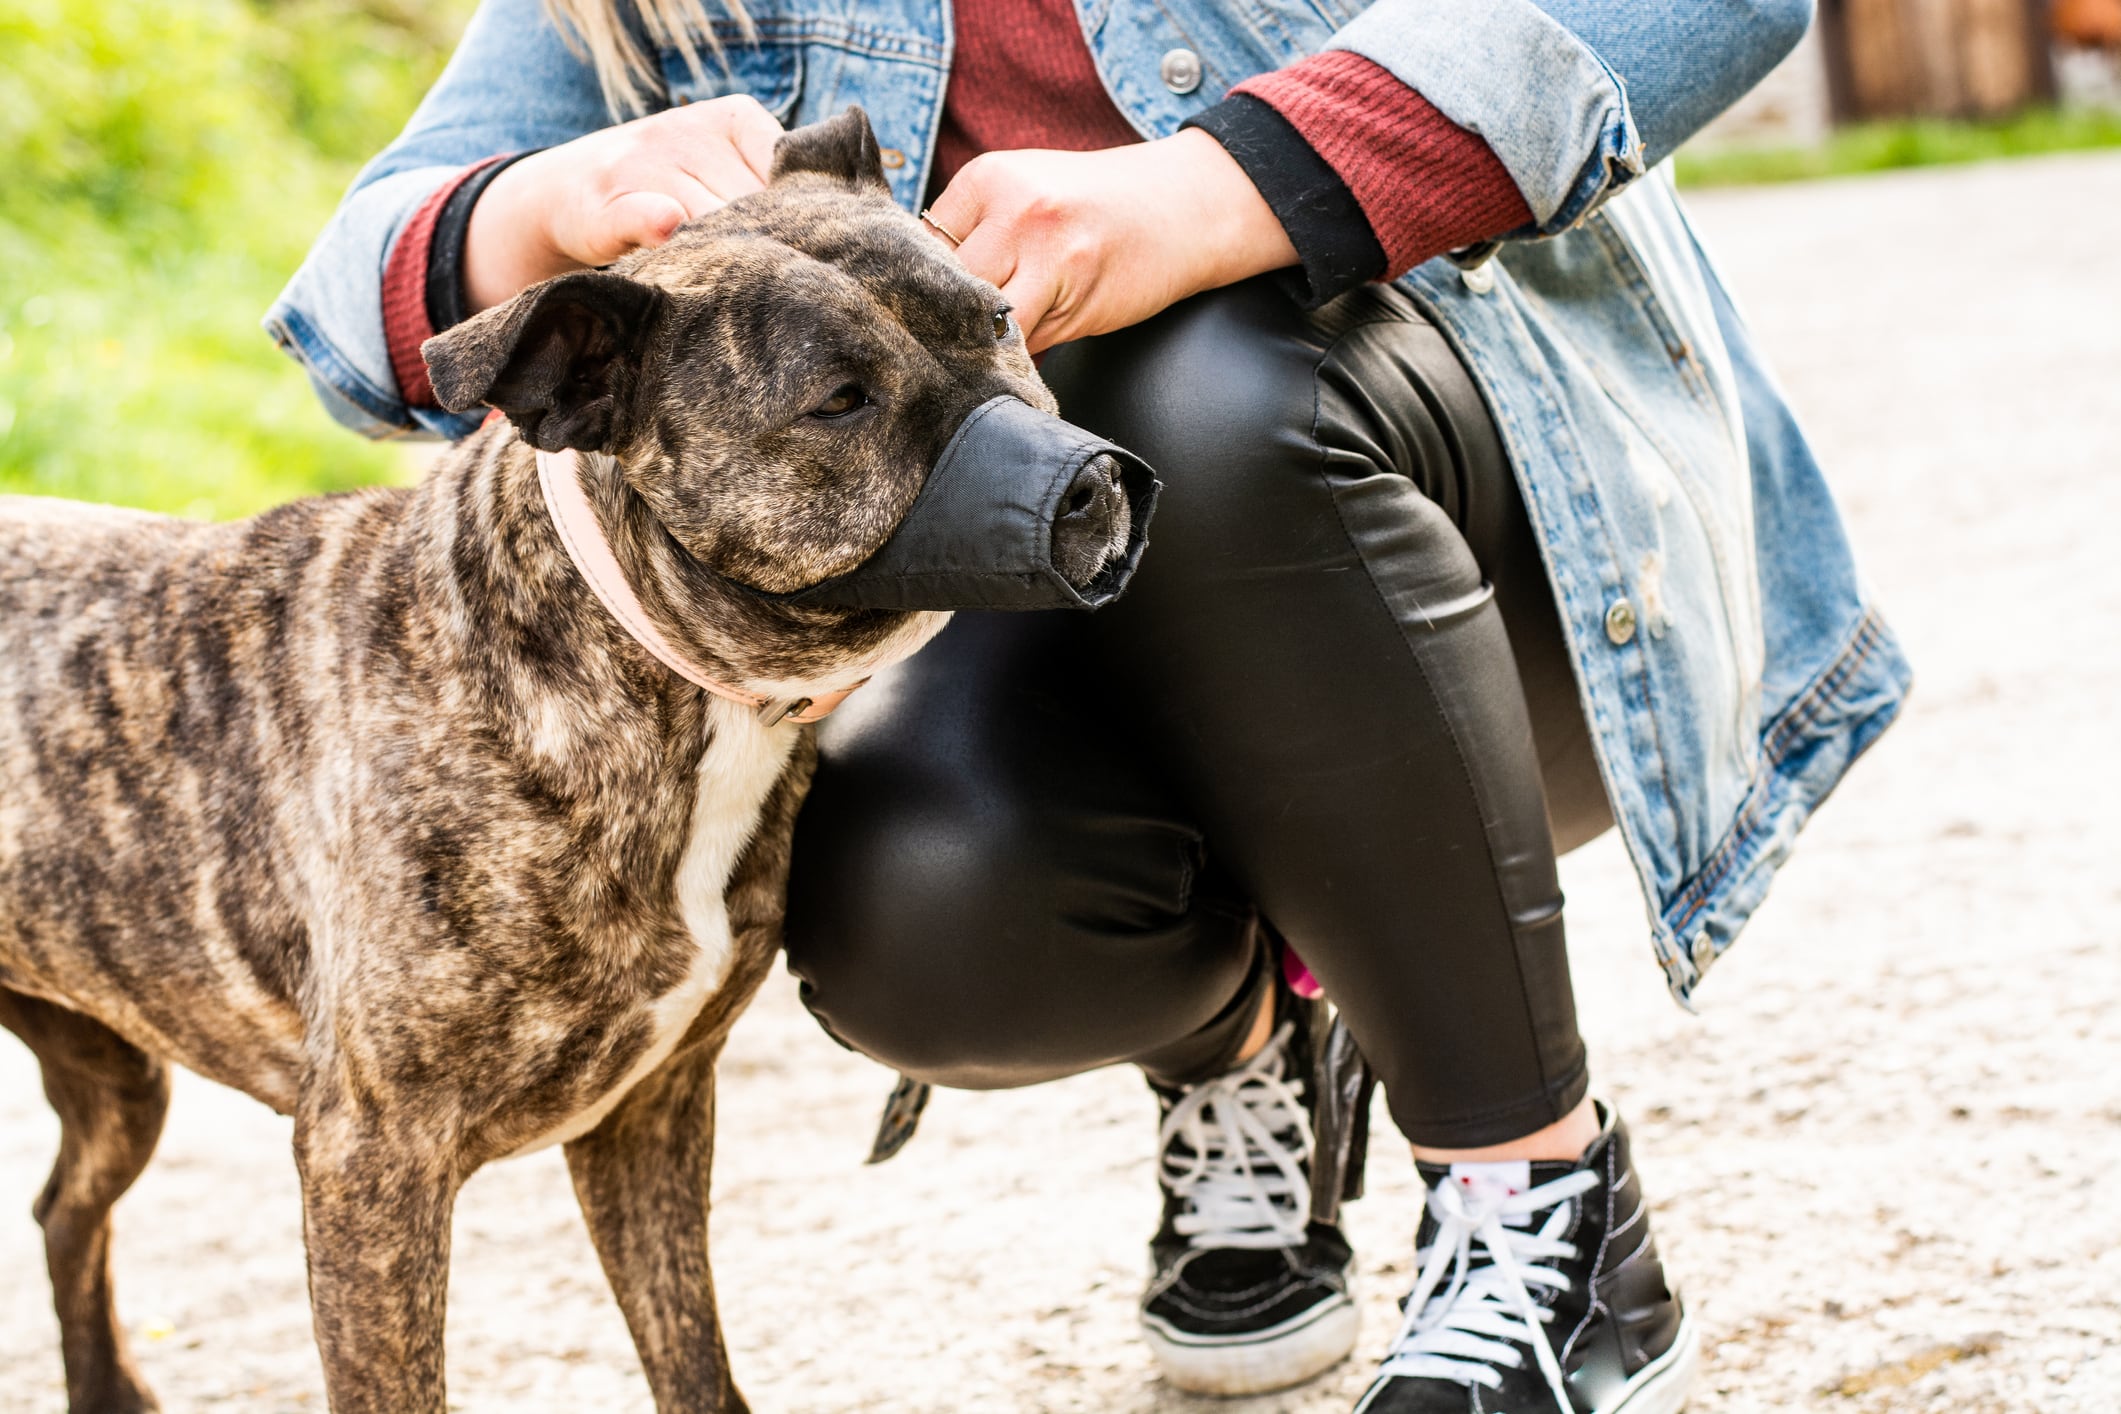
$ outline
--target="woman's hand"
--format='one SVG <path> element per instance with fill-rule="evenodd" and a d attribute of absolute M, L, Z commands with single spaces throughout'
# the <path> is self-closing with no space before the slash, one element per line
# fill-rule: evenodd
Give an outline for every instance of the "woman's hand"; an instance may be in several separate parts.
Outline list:
<path fill-rule="evenodd" d="M 1026 150 L 985 153 L 967 164 L 930 208 L 934 222 L 962 241 L 957 253 L 967 268 L 1003 289 L 1033 350 L 1134 324 L 1193 294 L 1297 263 L 1297 254 L 1264 198 L 1219 142 L 1199 130 L 1186 130 L 1170 138 L 1096 152 Z"/>
<path fill-rule="evenodd" d="M 474 312 L 502 302 L 533 283 L 575 269 L 605 265 L 636 248 L 662 245 L 682 222 L 765 186 L 781 127 L 753 98 L 734 96 L 683 106 L 607 128 L 517 161 L 493 179 L 474 207 L 466 236 L 465 291 Z"/>

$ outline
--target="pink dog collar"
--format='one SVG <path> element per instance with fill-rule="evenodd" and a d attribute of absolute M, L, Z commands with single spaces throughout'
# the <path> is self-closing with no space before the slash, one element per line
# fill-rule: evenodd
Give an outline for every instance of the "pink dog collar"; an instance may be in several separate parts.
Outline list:
<path fill-rule="evenodd" d="M 754 708 L 765 726 L 785 720 L 810 724 L 825 718 L 860 685 L 781 702 L 722 683 L 692 662 L 658 630 L 628 582 L 582 488 L 578 455 L 570 449 L 556 453 L 536 451 L 540 485 L 548 509 L 569 557 L 599 600 L 637 643 L 676 674 L 713 695 Z"/>

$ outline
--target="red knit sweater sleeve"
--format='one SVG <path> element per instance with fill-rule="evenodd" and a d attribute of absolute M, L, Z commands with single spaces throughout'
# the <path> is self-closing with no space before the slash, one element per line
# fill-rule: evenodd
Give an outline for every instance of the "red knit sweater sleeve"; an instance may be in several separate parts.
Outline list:
<path fill-rule="evenodd" d="M 1439 254 L 1507 234 L 1532 222 L 1532 214 L 1505 167 L 1479 136 L 1453 123 L 1423 97 L 1376 63 L 1347 51 L 1330 51 L 1239 84 L 1232 93 L 1246 94 L 1273 107 L 1342 179 L 1359 204 L 1387 258 L 1386 278 L 1394 277 Z"/>
<path fill-rule="evenodd" d="M 417 208 L 400 232 L 386 261 L 381 287 L 383 325 L 392 369 L 405 404 L 429 409 L 437 406 L 419 346 L 437 331 L 432 327 L 426 296 L 428 273 L 436 222 L 450 198 L 465 182 L 504 157 L 493 157 L 471 165 L 444 183 Z"/>

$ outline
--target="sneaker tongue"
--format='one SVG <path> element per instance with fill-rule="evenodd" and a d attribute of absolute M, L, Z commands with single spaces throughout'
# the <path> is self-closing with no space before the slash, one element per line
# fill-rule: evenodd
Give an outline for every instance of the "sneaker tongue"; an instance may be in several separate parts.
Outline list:
<path fill-rule="evenodd" d="M 1528 1161 L 1507 1161 L 1454 1163 L 1449 1168 L 1447 1180 L 1459 1189 L 1473 1207 L 1483 1207 L 1527 1190 L 1532 1186 L 1532 1164 Z M 1504 1219 L 1506 1226 L 1524 1227 L 1530 1224 L 1529 1215 L 1518 1215 Z"/>

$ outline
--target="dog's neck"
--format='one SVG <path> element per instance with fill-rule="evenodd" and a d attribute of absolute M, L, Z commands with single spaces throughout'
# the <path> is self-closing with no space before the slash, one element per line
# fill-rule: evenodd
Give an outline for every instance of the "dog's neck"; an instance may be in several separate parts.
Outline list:
<path fill-rule="evenodd" d="M 525 753 L 561 770 L 578 761 L 588 774 L 609 774 L 618 758 L 675 756 L 696 761 L 709 733 L 698 690 L 665 669 L 634 642 L 595 598 L 570 561 L 539 493 L 533 450 L 497 421 L 440 458 L 415 491 L 408 531 L 413 540 L 414 596 L 454 668 L 454 678 L 483 695 L 481 715 Z"/>
<path fill-rule="evenodd" d="M 573 564 L 599 600 L 637 643 L 674 673 L 713 695 L 751 710 L 768 727 L 787 717 L 800 723 L 821 720 L 853 690 L 852 685 L 820 694 L 808 691 L 793 699 L 777 699 L 734 686 L 694 661 L 660 629 L 618 563 L 603 521 L 621 517 L 625 506 L 614 496 L 612 516 L 601 518 L 583 487 L 584 479 L 616 478 L 613 469 L 593 462 L 586 466 L 578 453 L 538 451 L 536 457 L 540 486 L 549 513 Z"/>
<path fill-rule="evenodd" d="M 702 828 L 702 790 L 748 789 L 714 799 L 712 808 L 741 816 L 791 756 L 798 727 L 761 728 L 752 712 L 702 692 L 645 653 L 593 595 L 569 558 L 538 490 L 534 453 L 503 426 L 490 426 L 441 459 L 412 493 L 400 526 L 409 575 L 407 614 L 424 640 L 421 691 L 447 695 L 434 705 L 441 717 L 503 755 L 511 788 L 559 818 L 582 823 L 566 856 L 552 862 L 555 945 L 587 950 L 600 976 L 625 977 L 642 968 L 683 976 L 697 939 L 668 930 L 683 860 Z M 657 581 L 648 564 L 628 565 L 644 586 Z"/>
<path fill-rule="evenodd" d="M 536 452 L 497 419 L 442 459 L 419 489 L 422 577 L 446 611 L 436 619 L 493 694 L 495 713 L 558 730 L 580 718 L 582 731 L 602 732 L 608 713 L 644 712 L 673 725 L 699 717 L 699 691 L 639 645 L 594 595 L 568 554 L 539 487 Z M 876 664 L 909 652 L 935 626 L 898 615 L 869 615 L 852 624 L 846 611 L 786 608 L 714 574 L 683 550 L 611 463 L 600 458 L 583 486 L 621 572 L 659 628 L 689 660 L 725 683 L 766 697 L 789 698 L 854 682 Z"/>

